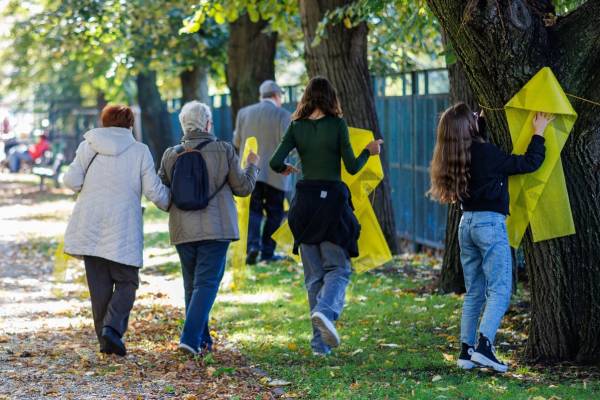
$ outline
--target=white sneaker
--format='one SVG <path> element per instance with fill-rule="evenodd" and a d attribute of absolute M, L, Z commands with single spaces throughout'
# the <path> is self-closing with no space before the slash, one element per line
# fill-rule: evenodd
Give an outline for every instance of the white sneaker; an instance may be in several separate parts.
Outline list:
<path fill-rule="evenodd" d="M 311 316 L 311 320 L 315 327 L 320 331 L 323 342 L 330 347 L 338 347 L 340 344 L 340 338 L 334 325 L 332 321 L 328 319 L 325 315 L 320 312 L 314 312 Z"/>
<path fill-rule="evenodd" d="M 178 349 L 182 352 L 187 354 L 194 355 L 194 356 L 199 354 L 197 350 L 196 350 L 190 346 L 184 343 L 179 343 Z"/>

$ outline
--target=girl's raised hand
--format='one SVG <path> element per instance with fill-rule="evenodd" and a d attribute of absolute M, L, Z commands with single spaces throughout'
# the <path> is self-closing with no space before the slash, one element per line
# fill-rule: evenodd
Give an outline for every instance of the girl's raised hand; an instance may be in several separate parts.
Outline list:
<path fill-rule="evenodd" d="M 543 137 L 545 130 L 549 123 L 555 119 L 554 115 L 549 113 L 537 112 L 533 120 L 534 134 L 538 135 Z"/>

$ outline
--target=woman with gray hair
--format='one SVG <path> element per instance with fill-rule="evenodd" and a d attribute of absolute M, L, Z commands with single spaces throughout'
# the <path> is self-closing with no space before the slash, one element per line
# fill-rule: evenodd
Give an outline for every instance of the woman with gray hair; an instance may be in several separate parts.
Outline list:
<path fill-rule="evenodd" d="M 181 145 L 167 149 L 163 155 L 159 175 L 165 185 L 171 187 L 177 162 L 193 153 L 203 159 L 208 181 L 208 193 L 204 193 L 209 203 L 204 207 L 198 208 L 178 207 L 175 193 L 169 213 L 169 228 L 171 243 L 175 245 L 180 258 L 185 292 L 186 317 L 179 345 L 180 350 L 192 354 L 203 353 L 212 349 L 212 341 L 208 326 L 209 314 L 216 297 L 224 272 L 227 249 L 231 241 L 239 240 L 237 213 L 233 196 L 249 196 L 253 191 L 258 173 L 259 156 L 251 152 L 247 159 L 246 169 L 241 168 L 238 157 L 232 144 L 218 140 L 212 133 L 212 115 L 209 107 L 197 101 L 192 101 L 184 105 L 180 113 L 179 118 L 184 134 Z M 189 191 L 197 191 L 199 187 L 190 187 Z"/>

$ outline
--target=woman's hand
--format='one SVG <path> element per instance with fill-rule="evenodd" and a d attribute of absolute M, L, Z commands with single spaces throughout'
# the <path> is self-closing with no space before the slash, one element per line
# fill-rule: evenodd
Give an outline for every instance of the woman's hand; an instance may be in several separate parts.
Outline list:
<path fill-rule="evenodd" d="M 288 164 L 286 164 L 286 167 L 284 171 L 280 173 L 284 176 L 287 176 L 292 174 L 293 173 L 299 173 L 300 171 L 299 169 L 292 165 Z"/>
<path fill-rule="evenodd" d="M 534 135 L 538 135 L 543 137 L 545 130 L 549 123 L 553 121 L 556 118 L 553 114 L 537 112 L 533 119 Z"/>
<path fill-rule="evenodd" d="M 255 153 L 251 150 L 250 151 L 246 160 L 247 164 L 251 164 L 257 167 L 260 161 L 260 157 Z"/>
<path fill-rule="evenodd" d="M 369 152 L 371 156 L 375 155 L 379 155 L 381 152 L 381 146 L 384 142 L 380 139 L 377 139 L 367 144 L 366 148 Z"/>

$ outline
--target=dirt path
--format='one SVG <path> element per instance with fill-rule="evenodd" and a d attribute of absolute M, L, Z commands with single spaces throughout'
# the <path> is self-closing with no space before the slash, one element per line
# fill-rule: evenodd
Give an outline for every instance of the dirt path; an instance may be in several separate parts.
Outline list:
<path fill-rule="evenodd" d="M 0 399 L 39 399 L 43 398 L 88 399 L 124 398 L 145 399 L 179 398 L 190 399 L 267 399 L 273 397 L 272 393 L 261 385 L 238 351 L 222 344 L 211 356 L 204 359 L 192 360 L 176 352 L 178 333 L 182 317 L 182 292 L 180 279 L 168 278 L 146 267 L 126 338 L 129 352 L 126 358 L 99 354 L 91 322 L 88 293 L 85 286 L 82 267 L 78 262 L 70 263 L 66 271 L 55 271 L 53 257 L 57 239 L 62 235 L 72 204 L 70 196 L 64 192 L 39 193 L 34 182 L 28 182 L 5 175 L 0 176 Z M 164 256 L 173 258 L 173 254 L 154 254 L 147 264 L 157 264 Z M 145 229 L 164 230 L 164 226 L 153 224 Z"/>

